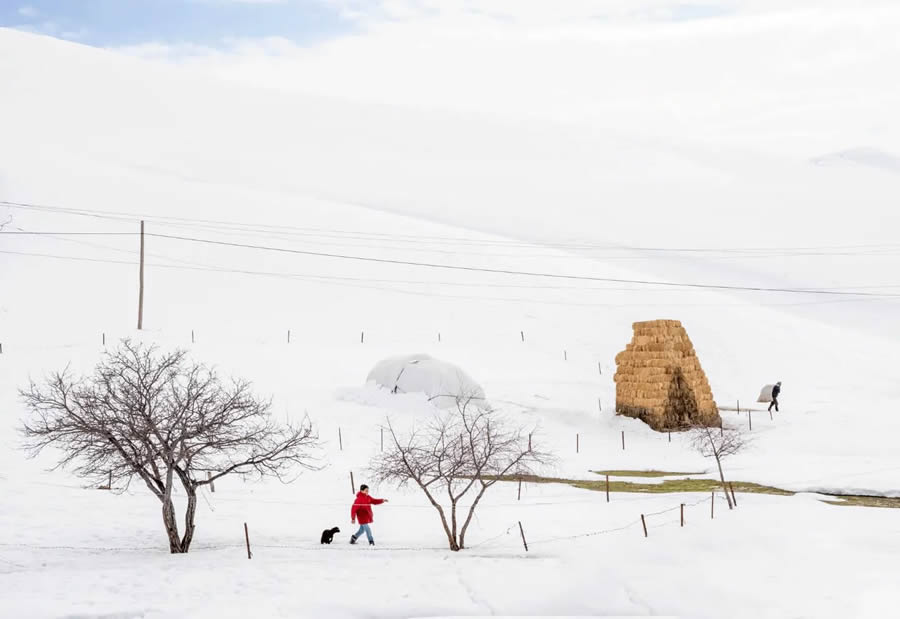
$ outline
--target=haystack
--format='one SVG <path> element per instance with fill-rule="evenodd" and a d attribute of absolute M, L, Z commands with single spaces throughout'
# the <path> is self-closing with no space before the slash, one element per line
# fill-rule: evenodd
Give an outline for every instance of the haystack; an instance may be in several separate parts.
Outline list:
<path fill-rule="evenodd" d="M 616 357 L 617 371 L 614 377 L 616 384 L 616 410 L 618 414 L 641 419 L 657 431 L 684 429 L 692 425 L 721 426 L 721 420 L 707 379 L 688 336 L 679 320 L 656 320 L 633 323 L 634 339 Z"/>

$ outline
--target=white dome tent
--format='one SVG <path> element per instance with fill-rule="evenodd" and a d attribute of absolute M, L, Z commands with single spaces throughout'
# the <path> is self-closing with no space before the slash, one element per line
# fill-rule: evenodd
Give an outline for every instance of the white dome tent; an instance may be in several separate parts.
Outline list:
<path fill-rule="evenodd" d="M 367 383 L 373 383 L 394 393 L 423 393 L 433 405 L 439 408 L 454 408 L 459 400 L 470 400 L 475 404 L 482 406 L 486 405 L 485 394 L 481 386 L 477 383 L 460 368 L 454 364 L 433 358 L 426 353 L 388 358 L 377 363 L 367 376 Z"/>

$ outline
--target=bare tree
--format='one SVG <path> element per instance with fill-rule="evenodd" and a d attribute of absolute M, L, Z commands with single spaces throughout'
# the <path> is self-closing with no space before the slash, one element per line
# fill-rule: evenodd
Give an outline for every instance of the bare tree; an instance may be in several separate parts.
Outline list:
<path fill-rule="evenodd" d="M 395 482 L 401 487 L 412 483 L 421 490 L 438 513 L 451 550 L 457 551 L 465 548 L 465 536 L 479 503 L 488 489 L 505 477 L 535 474 L 538 468 L 554 461 L 552 456 L 535 448 L 522 427 L 513 426 L 494 410 L 482 407 L 484 401 L 458 397 L 456 408 L 436 416 L 420 429 L 412 429 L 406 436 L 400 437 L 388 418 L 387 425 L 392 443 L 386 451 L 373 459 L 370 468 L 375 478 L 382 482 Z M 472 501 L 467 510 L 459 503 L 471 491 Z M 449 502 L 449 516 L 441 502 L 443 494 Z"/>
<path fill-rule="evenodd" d="M 722 427 L 716 428 L 701 426 L 694 426 L 691 430 L 691 446 L 704 457 L 711 457 L 715 458 L 724 492 L 728 503 L 729 509 L 733 508 L 732 501 L 727 488 L 722 466 L 722 460 L 739 452 L 748 445 L 748 441 L 739 429 Z"/>
<path fill-rule="evenodd" d="M 79 476 L 96 481 L 120 482 L 126 488 L 134 477 L 140 478 L 162 505 L 162 515 L 171 553 L 187 553 L 193 540 L 198 489 L 230 474 L 273 476 L 283 481 L 294 466 L 313 469 L 312 450 L 317 446 L 317 437 L 307 417 L 297 424 L 279 425 L 270 414 L 270 401 L 254 397 L 247 382 L 238 380 L 223 383 L 211 368 L 187 361 L 185 350 L 159 354 L 156 348 L 124 340 L 116 350 L 106 353 L 90 377 L 73 378 L 67 370 L 52 375 L 41 385 L 34 384 L 19 392 L 31 414 L 22 427 L 26 446 L 32 457 L 51 446 L 61 451 L 56 468 L 69 467 Z M 180 535 L 173 498 L 177 480 L 188 498 L 184 516 L 184 534 Z"/>

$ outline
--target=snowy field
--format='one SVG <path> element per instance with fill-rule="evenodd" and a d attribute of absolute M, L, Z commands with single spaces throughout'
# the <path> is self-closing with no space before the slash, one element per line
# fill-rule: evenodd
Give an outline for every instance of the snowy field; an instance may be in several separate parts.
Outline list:
<path fill-rule="evenodd" d="M 227 72 L 200 61 L 177 67 L 0 28 L 0 224 L 0 297 L 0 617 L 420 617 L 488 615 L 668 615 L 686 617 L 890 617 L 895 604 L 900 532 L 895 510 L 827 505 L 821 492 L 900 497 L 898 266 L 900 136 L 892 123 L 900 94 L 887 69 L 900 64 L 900 48 L 885 35 L 900 24 L 898 7 L 874 2 L 870 15 L 846 2 L 782 12 L 761 2 L 759 12 L 681 24 L 549 31 L 535 38 L 510 31 L 505 53 L 486 59 L 486 72 L 514 49 L 536 58 L 555 39 L 562 60 L 640 38 L 648 56 L 629 47 L 624 60 L 674 89 L 657 116 L 646 106 L 654 88 L 607 66 L 612 95 L 577 89 L 566 108 L 552 91 L 506 117 L 438 83 L 401 105 L 370 89 L 356 97 L 313 79 L 324 66 L 294 58 L 310 85 L 264 83 L 264 71 Z M 614 357 L 629 341 L 634 320 L 680 319 L 692 339 L 720 407 L 754 407 L 751 432 L 747 412 L 721 411 L 726 425 L 747 429 L 751 447 L 725 463 L 727 477 L 799 492 L 791 497 L 739 494 L 737 510 L 702 493 L 605 495 L 560 484 L 499 485 L 487 494 L 462 553 L 449 553 L 435 511 L 415 492 L 375 486 L 372 494 L 392 500 L 375 508 L 375 548 L 349 546 L 350 473 L 362 484 L 387 416 L 405 428 L 433 412 L 423 397 L 391 395 L 363 385 L 369 370 L 387 356 L 424 353 L 456 363 L 483 386 L 492 404 L 539 435 L 560 459 L 548 476 L 590 480 L 597 470 L 663 470 L 713 477 L 714 464 L 691 451 L 684 436 L 655 433 L 639 421 L 615 416 Z M 123 337 L 189 350 L 194 358 L 252 382 L 286 420 L 309 415 L 323 440 L 320 467 L 287 485 L 225 478 L 199 501 L 195 544 L 188 556 L 169 556 L 156 499 L 138 485 L 115 492 L 90 488 L 66 471 L 50 472 L 52 453 L 29 461 L 20 449 L 21 387 L 53 370 L 88 371 Z M 675 64 L 704 58 L 703 45 L 722 45 L 722 61 L 747 71 L 746 92 L 734 92 L 737 76 L 710 87 L 692 78 L 678 91 L 663 75 Z M 145 330 L 136 332 L 138 219 L 147 229 Z M 771 418 L 755 400 L 762 384 L 784 381 L 781 412 Z M 856 44 L 821 61 L 833 71 L 809 69 L 834 39 Z M 475 32 L 461 62 L 471 64 L 491 39 Z M 336 68 L 365 38 L 328 50 Z M 322 548 L 317 537 L 332 525 L 342 527 L 334 546 Z M 764 43 L 773 56 L 753 61 L 746 51 Z M 791 289 L 783 292 L 725 289 L 716 285 Z M 246 521 L 254 556 L 247 561 L 242 528 Z M 719 20 L 732 37 L 727 41 L 709 24 Z M 762 79 L 769 61 L 778 67 L 770 83 Z M 526 87 L 515 74 L 508 92 Z"/>

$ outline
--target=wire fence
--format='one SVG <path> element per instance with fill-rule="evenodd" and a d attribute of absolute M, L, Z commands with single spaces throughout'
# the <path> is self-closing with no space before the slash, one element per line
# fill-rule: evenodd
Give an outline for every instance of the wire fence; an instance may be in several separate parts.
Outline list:
<path fill-rule="evenodd" d="M 20 550 L 45 552 L 62 551 L 94 554 L 137 553 L 168 554 L 169 550 L 162 546 L 117 545 L 113 546 L 89 545 L 48 545 L 19 542 L 0 542 L 0 549 L 8 551 Z M 694 507 L 713 501 L 716 493 L 712 493 L 709 497 L 690 503 L 683 504 L 670 508 L 644 514 L 628 522 L 612 527 L 562 536 L 547 537 L 527 542 L 528 547 L 544 547 L 553 544 L 620 533 L 640 526 L 646 520 L 687 508 Z M 304 551 L 356 552 L 344 544 L 332 545 L 319 544 L 304 540 L 290 540 L 278 543 L 266 540 L 260 543 L 249 544 L 255 553 L 258 549 Z M 504 527 L 499 533 L 466 547 L 467 550 L 488 549 L 507 551 L 513 550 L 508 546 L 498 547 L 497 542 L 516 533 L 521 523 L 517 521 Z M 435 546 L 417 545 L 393 546 L 376 546 L 366 549 L 375 552 L 393 552 L 448 551 L 448 545 Z M 208 543 L 191 545 L 191 552 L 202 552 L 244 549 L 247 543 Z M 684 521 L 680 518 L 651 524 L 646 527 L 653 530 L 676 525 Z M 4 571 L 10 573 L 29 569 L 27 565 L 0 558 L 0 562 L 15 569 Z M 494 556 L 521 557 L 526 550 L 517 550 Z M 519 544 L 519 540 L 509 540 L 509 543 Z"/>

